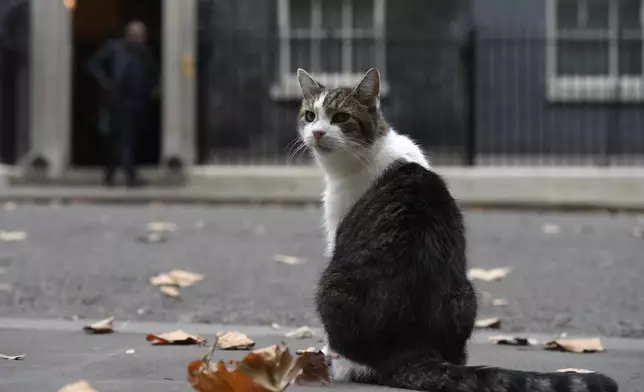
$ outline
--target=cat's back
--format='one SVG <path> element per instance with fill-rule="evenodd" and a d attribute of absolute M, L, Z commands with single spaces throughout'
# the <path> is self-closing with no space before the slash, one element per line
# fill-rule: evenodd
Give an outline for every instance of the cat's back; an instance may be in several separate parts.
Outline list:
<path fill-rule="evenodd" d="M 340 254 L 368 249 L 372 251 L 403 254 L 416 251 L 426 251 L 427 246 L 439 251 L 464 247 L 464 231 L 461 213 L 444 180 L 436 173 L 412 162 L 395 161 L 355 204 L 339 226 L 336 241 L 336 254 Z"/>

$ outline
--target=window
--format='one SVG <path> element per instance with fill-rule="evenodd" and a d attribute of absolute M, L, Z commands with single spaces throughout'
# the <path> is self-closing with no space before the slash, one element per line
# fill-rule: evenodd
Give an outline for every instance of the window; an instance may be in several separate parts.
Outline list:
<path fill-rule="evenodd" d="M 331 87 L 357 83 L 368 69 L 374 67 L 379 68 L 384 79 L 385 54 L 384 35 L 384 22 L 385 0 L 278 0 L 278 20 L 280 36 L 279 59 L 279 81 L 272 91 L 273 96 L 300 97 L 299 89 L 295 75 L 298 68 L 304 68 L 323 84 Z M 383 82 L 383 90 L 387 89 Z"/>
<path fill-rule="evenodd" d="M 549 32 L 548 47 L 549 94 L 552 99 L 571 100 L 644 100 L 644 78 L 643 23 L 644 17 L 642 4 L 644 0 L 549 0 L 548 19 Z"/>

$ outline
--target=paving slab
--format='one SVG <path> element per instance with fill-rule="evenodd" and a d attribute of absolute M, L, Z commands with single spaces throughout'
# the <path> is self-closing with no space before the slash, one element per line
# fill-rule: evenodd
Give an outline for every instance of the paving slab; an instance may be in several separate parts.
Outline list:
<path fill-rule="evenodd" d="M 205 355 L 207 348 L 196 346 L 153 346 L 145 340 L 146 333 L 163 333 L 179 328 L 208 338 L 219 332 L 236 329 L 249 334 L 256 342 L 258 348 L 284 341 L 293 351 L 319 345 L 317 338 L 300 340 L 287 339 L 282 334 L 288 329 L 276 330 L 262 326 L 236 326 L 192 324 L 121 322 L 115 324 L 116 333 L 107 335 L 89 335 L 81 332 L 82 321 L 0 319 L 0 352 L 8 355 L 25 354 L 23 361 L 0 361 L 0 391 L 37 392 L 56 391 L 64 385 L 84 378 L 100 392 L 137 392 L 144 391 L 175 392 L 192 390 L 186 380 L 186 368 L 188 363 Z M 575 354 L 547 351 L 537 347 L 523 348 L 493 345 L 487 338 L 494 332 L 480 332 L 470 345 L 470 364 L 508 367 L 526 370 L 549 371 L 569 367 L 589 369 L 606 373 L 617 380 L 622 392 L 641 392 L 644 388 L 644 341 L 632 339 L 608 338 L 602 340 L 607 352 L 591 354 Z M 389 389 L 353 384 L 336 383 L 328 387 L 290 387 L 291 392 L 354 391 L 373 391 Z M 216 357 L 225 361 L 242 358 L 246 351 L 218 351 Z M 536 334 L 531 336 L 543 339 L 549 336 Z M 127 350 L 135 350 L 131 355 Z"/>

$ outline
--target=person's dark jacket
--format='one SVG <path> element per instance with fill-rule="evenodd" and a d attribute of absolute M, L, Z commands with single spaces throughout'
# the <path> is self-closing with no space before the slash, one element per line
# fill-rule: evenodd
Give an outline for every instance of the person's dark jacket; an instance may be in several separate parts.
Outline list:
<path fill-rule="evenodd" d="M 88 69 L 103 90 L 103 94 L 99 110 L 98 126 L 100 133 L 109 134 L 112 130 L 112 126 L 121 114 L 123 93 L 124 87 L 124 75 L 131 57 L 128 52 L 127 44 L 124 39 L 114 39 L 106 43 L 90 60 L 88 64 Z M 158 82 L 159 73 L 157 64 L 150 50 L 146 46 L 143 50 L 143 60 L 147 71 L 142 74 L 146 79 L 142 82 L 146 91 L 143 99 L 139 98 L 139 105 L 147 105 L 153 93 L 158 87 Z"/>

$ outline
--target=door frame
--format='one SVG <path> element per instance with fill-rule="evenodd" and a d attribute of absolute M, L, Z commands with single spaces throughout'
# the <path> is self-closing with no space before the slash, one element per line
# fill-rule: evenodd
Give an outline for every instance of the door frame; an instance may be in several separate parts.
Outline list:
<path fill-rule="evenodd" d="M 73 40 L 72 33 L 72 16 L 75 0 L 44 1 L 30 0 L 31 29 L 30 34 L 31 53 L 30 66 L 30 97 L 29 152 L 20 160 L 25 175 L 33 174 L 46 177 L 61 177 L 71 166 L 71 112 Z M 197 0 L 160 0 L 162 4 L 162 67 L 161 144 L 160 159 L 161 167 L 173 172 L 180 171 L 194 164 L 196 157 L 196 74 L 195 65 L 197 30 Z"/>

